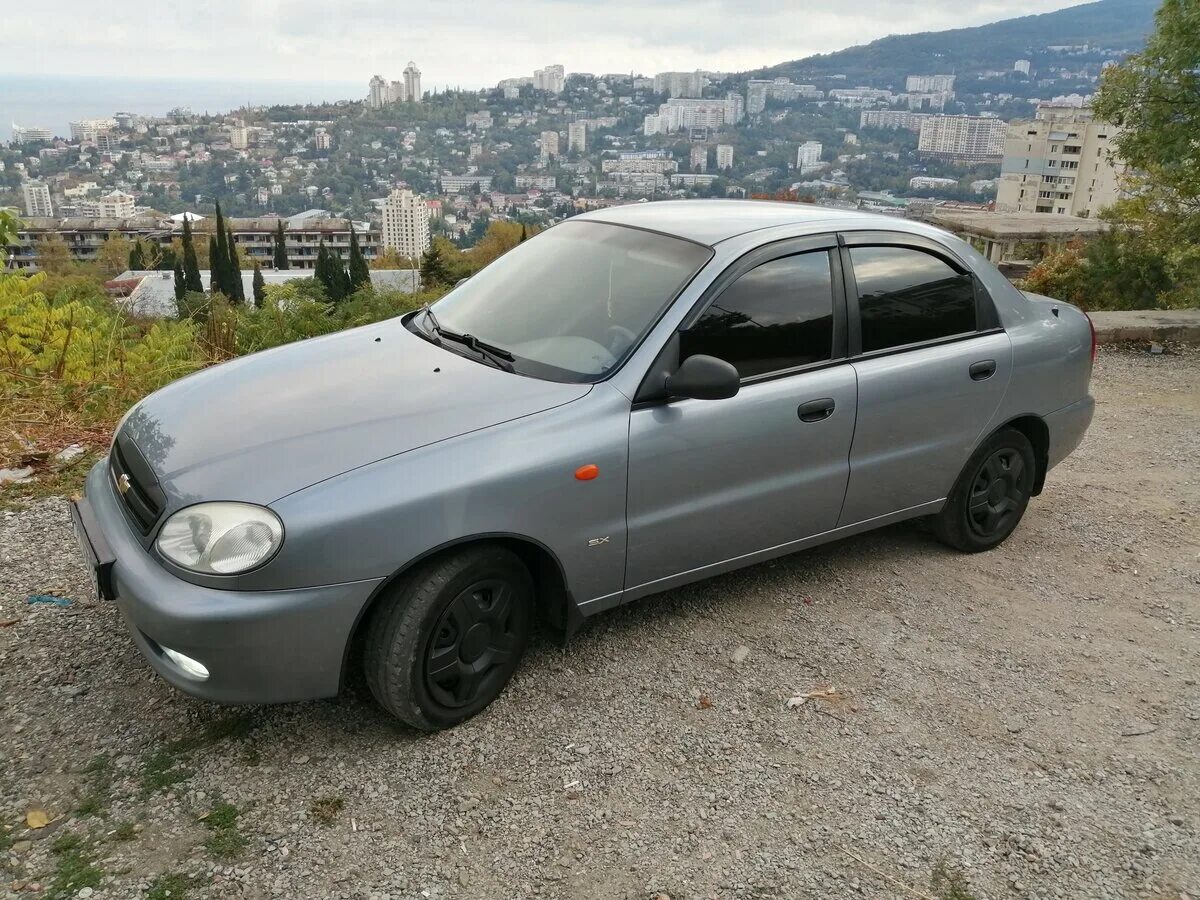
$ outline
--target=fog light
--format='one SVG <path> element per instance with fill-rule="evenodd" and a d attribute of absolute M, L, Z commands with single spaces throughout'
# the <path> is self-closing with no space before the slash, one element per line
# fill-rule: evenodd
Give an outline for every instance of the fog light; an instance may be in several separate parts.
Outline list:
<path fill-rule="evenodd" d="M 174 663 L 185 675 L 200 681 L 207 680 L 209 676 L 209 671 L 202 663 L 170 648 L 161 647 L 163 654 Z"/>

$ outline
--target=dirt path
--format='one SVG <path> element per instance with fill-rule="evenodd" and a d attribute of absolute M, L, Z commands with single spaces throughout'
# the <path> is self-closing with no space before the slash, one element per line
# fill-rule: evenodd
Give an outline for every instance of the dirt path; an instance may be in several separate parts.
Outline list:
<path fill-rule="evenodd" d="M 0 677 L 0 891 L 25 898 L 32 883 L 68 897 L 239 897 L 812 897 L 1200 897 L 1200 354 L 1154 356 L 1104 351 L 1096 374 L 1097 418 L 1082 448 L 1055 472 L 1012 539 L 995 552 L 971 557 L 947 551 L 914 526 L 895 527 L 640 602 L 594 621 L 564 652 L 542 641 L 494 708 L 451 733 L 426 736 L 399 729 L 361 696 L 281 708 L 222 709 L 185 698 L 148 673 L 109 605 L 28 606 L 27 595 L 56 592 L 86 598 L 63 504 L 52 501 L 0 516 L 0 624 Z M 938 867 L 969 878 L 969 895 L 930 881 Z M 837 696 L 786 709 L 787 698 L 826 686 Z M 31 806 L 56 819 L 43 830 L 24 827 Z"/>

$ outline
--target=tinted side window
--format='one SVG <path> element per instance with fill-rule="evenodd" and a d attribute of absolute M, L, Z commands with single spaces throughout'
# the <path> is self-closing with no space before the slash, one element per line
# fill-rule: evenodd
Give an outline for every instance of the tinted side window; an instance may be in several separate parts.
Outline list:
<path fill-rule="evenodd" d="M 829 252 L 819 251 L 769 261 L 743 274 L 720 294 L 691 328 L 681 334 L 681 360 L 696 354 L 711 355 L 732 363 L 743 378 L 825 360 L 831 358 L 833 325 L 833 289 Z"/>
<path fill-rule="evenodd" d="M 959 273 L 935 256 L 914 249 L 886 247 L 855 247 L 850 250 L 858 292 L 863 352 L 867 352 L 969 332 L 976 330 L 975 290 L 971 275 Z"/>

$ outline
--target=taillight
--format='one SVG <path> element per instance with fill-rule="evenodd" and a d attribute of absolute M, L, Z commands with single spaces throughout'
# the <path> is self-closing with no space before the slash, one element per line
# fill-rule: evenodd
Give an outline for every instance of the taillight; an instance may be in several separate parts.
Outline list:
<path fill-rule="evenodd" d="M 1089 324 L 1091 335 L 1091 359 L 1093 363 L 1096 361 L 1098 349 L 1097 336 L 1095 327 L 1093 322 L 1085 311 L 1085 316 Z"/>

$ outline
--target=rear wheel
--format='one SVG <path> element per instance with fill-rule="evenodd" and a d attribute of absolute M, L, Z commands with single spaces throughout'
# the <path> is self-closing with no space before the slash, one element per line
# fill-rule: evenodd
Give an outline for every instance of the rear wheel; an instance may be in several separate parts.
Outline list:
<path fill-rule="evenodd" d="M 1027 437 L 1017 429 L 1005 428 L 997 432 L 980 447 L 967 463 L 942 510 L 932 521 L 934 532 L 941 541 L 965 552 L 981 552 L 999 545 L 1010 535 L 1022 518 L 1032 493 L 1036 471 L 1033 449 Z"/>
<path fill-rule="evenodd" d="M 481 711 L 498 696 L 517 667 L 530 639 L 533 615 L 533 581 L 520 558 L 499 546 L 476 546 L 439 556 L 396 583 L 374 613 L 366 635 L 365 674 L 372 693 L 384 708 L 407 723 L 427 731 L 450 727 Z"/>

